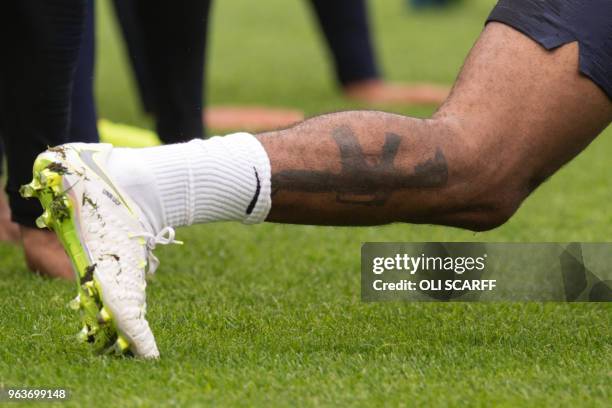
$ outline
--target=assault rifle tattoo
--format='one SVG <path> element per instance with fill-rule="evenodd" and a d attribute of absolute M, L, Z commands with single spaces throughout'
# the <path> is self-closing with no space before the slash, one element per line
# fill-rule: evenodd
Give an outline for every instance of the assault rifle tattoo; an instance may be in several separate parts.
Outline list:
<path fill-rule="evenodd" d="M 341 164 L 341 173 L 334 173 L 326 171 L 298 170 L 285 170 L 272 175 L 272 195 L 282 191 L 288 191 L 318 193 L 335 192 L 337 202 L 344 203 L 366 205 L 384 205 L 394 191 L 409 188 L 431 188 L 445 185 L 448 178 L 448 169 L 446 159 L 442 151 L 438 147 L 434 156 L 415 165 L 413 172 L 408 174 L 404 171 L 398 169 L 393 165 L 401 143 L 401 137 L 393 133 L 386 133 L 382 152 L 378 154 L 365 154 L 352 130 L 347 125 L 334 130 L 332 136 L 339 149 Z"/>

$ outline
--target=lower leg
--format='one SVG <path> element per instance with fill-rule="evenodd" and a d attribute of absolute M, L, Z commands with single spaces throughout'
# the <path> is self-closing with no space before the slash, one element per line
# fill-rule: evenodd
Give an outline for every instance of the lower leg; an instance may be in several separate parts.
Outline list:
<path fill-rule="evenodd" d="M 276 222 L 330 224 L 368 224 L 401 221 L 442 224 L 477 229 L 487 229 L 503 223 L 531 191 L 584 148 L 609 124 L 612 117 L 612 105 L 606 95 L 590 80 L 579 73 L 577 46 L 570 43 L 553 52 L 546 51 L 526 36 L 505 25 L 490 23 L 467 59 L 450 98 L 431 120 L 421 120 L 375 112 L 349 112 L 326 115 L 306 122 L 294 128 L 258 136 L 272 163 L 272 207 L 268 220 Z"/>
<path fill-rule="evenodd" d="M 324 223 L 374 223 L 396 221 L 435 223 L 485 230 L 506 220 L 531 191 L 584 148 L 609 124 L 612 117 L 612 106 L 607 96 L 590 80 L 579 73 L 577 46 L 569 44 L 549 53 L 527 37 L 504 24 L 490 23 L 467 59 L 450 98 L 433 118 L 425 121 L 380 113 L 341 113 L 324 116 L 292 129 L 259 136 L 272 162 L 273 206 L 268 220 L 281 222 Z M 361 193 L 360 202 L 345 199 L 347 194 Z M 387 149 L 388 143 L 393 137 L 397 140 L 395 149 Z M 353 136 L 338 138 L 338 129 L 347 129 L 341 132 Z M 447 167 L 445 180 L 443 166 Z"/>
<path fill-rule="evenodd" d="M 140 150 L 114 149 L 107 162 L 107 171 L 142 209 L 156 233 L 166 226 L 188 225 L 192 223 L 235 220 L 250 223 L 263 221 L 325 225 L 369 225 L 393 222 L 431 223 L 481 230 L 494 228 L 507 220 L 531 191 L 589 144 L 612 121 L 612 107 L 607 96 L 591 81 L 578 73 L 577 47 L 572 43 L 549 53 L 519 32 L 501 24 L 490 23 L 466 61 L 450 98 L 431 119 L 423 120 L 383 112 L 365 111 L 343 112 L 316 117 L 289 129 L 254 136 L 246 134 Z"/>
<path fill-rule="evenodd" d="M 274 222 L 337 225 L 382 224 L 392 222 L 434 223 L 481 230 L 495 227 L 507 220 L 531 191 L 589 144 L 612 119 L 612 107 L 607 97 L 593 82 L 578 73 L 577 46 L 570 44 L 552 52 L 546 51 L 521 33 L 504 25 L 491 23 L 487 27 L 465 63 L 451 97 L 431 119 L 423 120 L 380 112 L 342 112 L 313 118 L 289 129 L 257 135 L 270 163 L 272 204 L 267 220 Z M 186 187 L 182 206 L 193 205 L 206 213 L 206 201 L 193 200 L 199 185 L 185 181 L 195 169 L 179 157 L 194 152 L 194 146 L 177 146 L 179 158 L 167 166 L 166 173 L 184 167 L 186 176 L 180 177 Z M 256 193 L 256 186 L 266 181 L 245 170 L 243 181 L 251 185 L 250 194 Z M 232 192 L 236 182 L 229 178 L 220 182 L 219 191 Z M 215 154 L 200 156 L 204 163 L 218 158 Z M 230 139 L 223 142 L 230 151 L 238 146 Z M 250 200 L 244 199 L 240 205 L 245 211 Z M 165 199 L 162 193 L 156 197 L 165 206 Z M 206 150 L 206 142 L 201 141 L 201 149 Z M 248 159 L 243 168 L 249 169 Z"/>

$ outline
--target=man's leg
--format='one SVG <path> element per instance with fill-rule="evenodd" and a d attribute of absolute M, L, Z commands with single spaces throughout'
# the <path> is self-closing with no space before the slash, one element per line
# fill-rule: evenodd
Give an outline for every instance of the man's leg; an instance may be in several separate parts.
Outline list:
<path fill-rule="evenodd" d="M 576 44 L 569 44 L 549 53 L 526 36 L 505 25 L 491 22 L 486 28 L 468 58 L 449 99 L 431 119 L 421 120 L 377 112 L 350 112 L 327 115 L 307 121 L 294 128 L 259 136 L 271 160 L 273 201 L 269 221 L 320 224 L 373 224 L 401 221 L 455 225 L 479 230 L 496 226 L 506 220 L 533 189 L 586 146 L 609 124 L 612 117 L 612 102 L 601 89 L 578 71 L 578 50 Z"/>
<path fill-rule="evenodd" d="M 258 135 L 257 139 L 244 135 L 142 150 L 114 149 L 108 158 L 109 171 L 126 191 L 134 191 L 134 199 L 151 217 L 150 223 L 159 226 L 178 226 L 201 222 L 235 220 L 255 223 L 264 219 L 274 222 L 333 225 L 369 225 L 395 222 L 434 223 L 483 230 L 498 226 L 509 218 L 533 189 L 588 145 L 612 120 L 612 105 L 608 96 L 592 81 L 579 73 L 577 44 L 568 44 L 553 51 L 546 51 L 528 37 L 503 24 L 489 23 L 470 54 L 449 99 L 431 119 L 417 119 L 381 112 L 342 112 L 316 117 L 289 129 Z"/>
<path fill-rule="evenodd" d="M 578 71 L 578 49 L 576 44 L 567 44 L 554 51 L 546 51 L 528 37 L 503 24 L 489 23 L 468 57 L 450 98 L 431 119 L 417 119 L 380 112 L 343 112 L 316 117 L 292 128 L 257 136 L 271 165 L 271 210 L 266 220 L 274 222 L 333 225 L 368 225 L 394 222 L 433 223 L 483 230 L 500 225 L 514 213 L 524 198 L 543 181 L 590 143 L 612 120 L 612 105 L 605 92 Z M 172 146 L 170 150 L 115 151 L 111 158 L 112 167 L 129 192 L 129 175 L 136 174 L 135 181 L 142 186 L 144 173 L 152 173 L 152 195 L 141 200 L 143 208 L 157 200 L 167 214 L 178 208 L 187 209 L 202 206 L 179 220 L 162 219 L 158 222 L 175 226 L 193 222 L 248 218 L 246 213 L 231 215 L 214 215 L 224 203 L 247 207 L 252 197 L 263 198 L 257 194 L 257 185 L 266 186 L 261 174 L 266 171 L 263 165 L 213 155 L 204 141 L 192 145 Z M 172 178 L 179 174 L 196 182 L 180 184 L 184 187 L 179 194 Z M 241 190 L 240 199 L 227 192 L 220 194 L 211 185 L 218 182 L 223 191 Z M 241 175 L 226 179 L 222 175 L 232 173 L 232 166 L 243 169 Z M 225 152 L 235 148 L 229 138 L 214 143 L 225 144 Z M 205 167 L 212 159 L 217 170 Z M 139 172 L 136 163 L 149 163 Z M 129 160 L 131 153 L 138 154 L 138 160 Z M 251 157 L 258 158 L 260 154 L 253 149 Z"/>
<path fill-rule="evenodd" d="M 155 269 L 159 262 L 150 254 L 156 245 L 175 242 L 172 227 L 212 221 L 273 222 L 342 225 L 382 224 L 392 222 L 434 223 L 480 230 L 494 228 L 507 220 L 530 192 L 590 143 L 612 120 L 612 102 L 596 84 L 579 74 L 576 44 L 568 44 L 550 53 L 513 28 L 493 22 L 488 25 L 467 59 L 450 98 L 431 119 L 421 120 L 380 112 L 345 112 L 316 117 L 290 129 L 257 136 L 243 134 L 147 149 L 114 149 L 107 145 L 72 144 L 45 152 L 35 162 L 35 180 L 23 189 L 25 195 L 39 197 L 46 210 L 40 222 L 55 229 L 65 242 L 85 288 L 93 280 L 92 292 L 80 292 L 79 306 L 86 309 L 84 333 L 103 345 L 116 336 L 114 326 L 121 330 L 116 348 L 122 352 L 128 348 L 142 357 L 158 357 L 155 341 L 145 318 L 144 272 Z"/>

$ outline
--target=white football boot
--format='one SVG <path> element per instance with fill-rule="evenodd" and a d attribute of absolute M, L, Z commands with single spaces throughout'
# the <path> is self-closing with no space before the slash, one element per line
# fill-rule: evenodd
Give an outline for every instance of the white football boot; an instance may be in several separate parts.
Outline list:
<path fill-rule="evenodd" d="M 46 211 L 36 222 L 40 228 L 48 227 L 56 232 L 72 262 L 78 285 L 78 296 L 70 305 L 76 309 L 80 309 L 84 327 L 79 335 L 80 339 L 93 343 L 96 350 L 102 352 L 124 354 L 130 351 L 137 357 L 156 358 L 160 355 L 153 334 L 145 317 L 146 311 L 146 272 L 154 272 L 159 263 L 152 252 L 156 244 L 181 243 L 174 240 L 174 230 L 168 227 L 156 232 L 138 207 L 104 170 L 106 161 L 113 147 L 109 144 L 72 143 L 49 149 L 38 156 L 34 165 L 32 182 L 22 187 L 21 192 L 24 197 L 37 197 Z"/>

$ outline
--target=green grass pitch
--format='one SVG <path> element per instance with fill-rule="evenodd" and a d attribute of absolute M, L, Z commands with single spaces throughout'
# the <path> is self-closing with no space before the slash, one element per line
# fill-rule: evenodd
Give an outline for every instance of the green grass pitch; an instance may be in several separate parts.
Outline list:
<path fill-rule="evenodd" d="M 612 209 L 610 171 L 612 133 L 609 128 L 592 146 L 537 191 L 508 224 L 492 232 L 476 234 L 442 227 L 396 225 L 377 228 L 326 228 L 265 225 L 250 227 L 233 224 L 197 226 L 178 231 L 186 246 L 161 249 L 162 266 L 148 287 L 149 318 L 163 356 L 157 363 L 94 356 L 73 337 L 80 328 L 76 315 L 65 305 L 75 294 L 73 284 L 37 278 L 26 271 L 19 247 L 0 245 L 0 387 L 63 387 L 71 390 L 70 406 L 176 405 L 181 406 L 492 406 L 612 406 L 612 307 L 608 304 L 364 304 L 360 302 L 359 250 L 364 241 L 606 241 L 612 239 Z M 338 97 L 323 47 L 304 2 L 283 0 L 232 0 L 216 2 L 213 12 L 209 99 L 214 104 L 261 103 L 305 109 L 308 115 L 353 107 Z M 407 12 L 404 0 L 371 1 L 382 66 L 392 80 L 425 80 L 451 84 L 493 1 L 470 1 L 455 9 L 417 14 Z M 98 100 L 101 117 L 150 128 L 149 120 L 140 114 L 114 22 L 106 1 L 99 3 Z M 423 117 L 429 109 L 395 110 Z"/>

